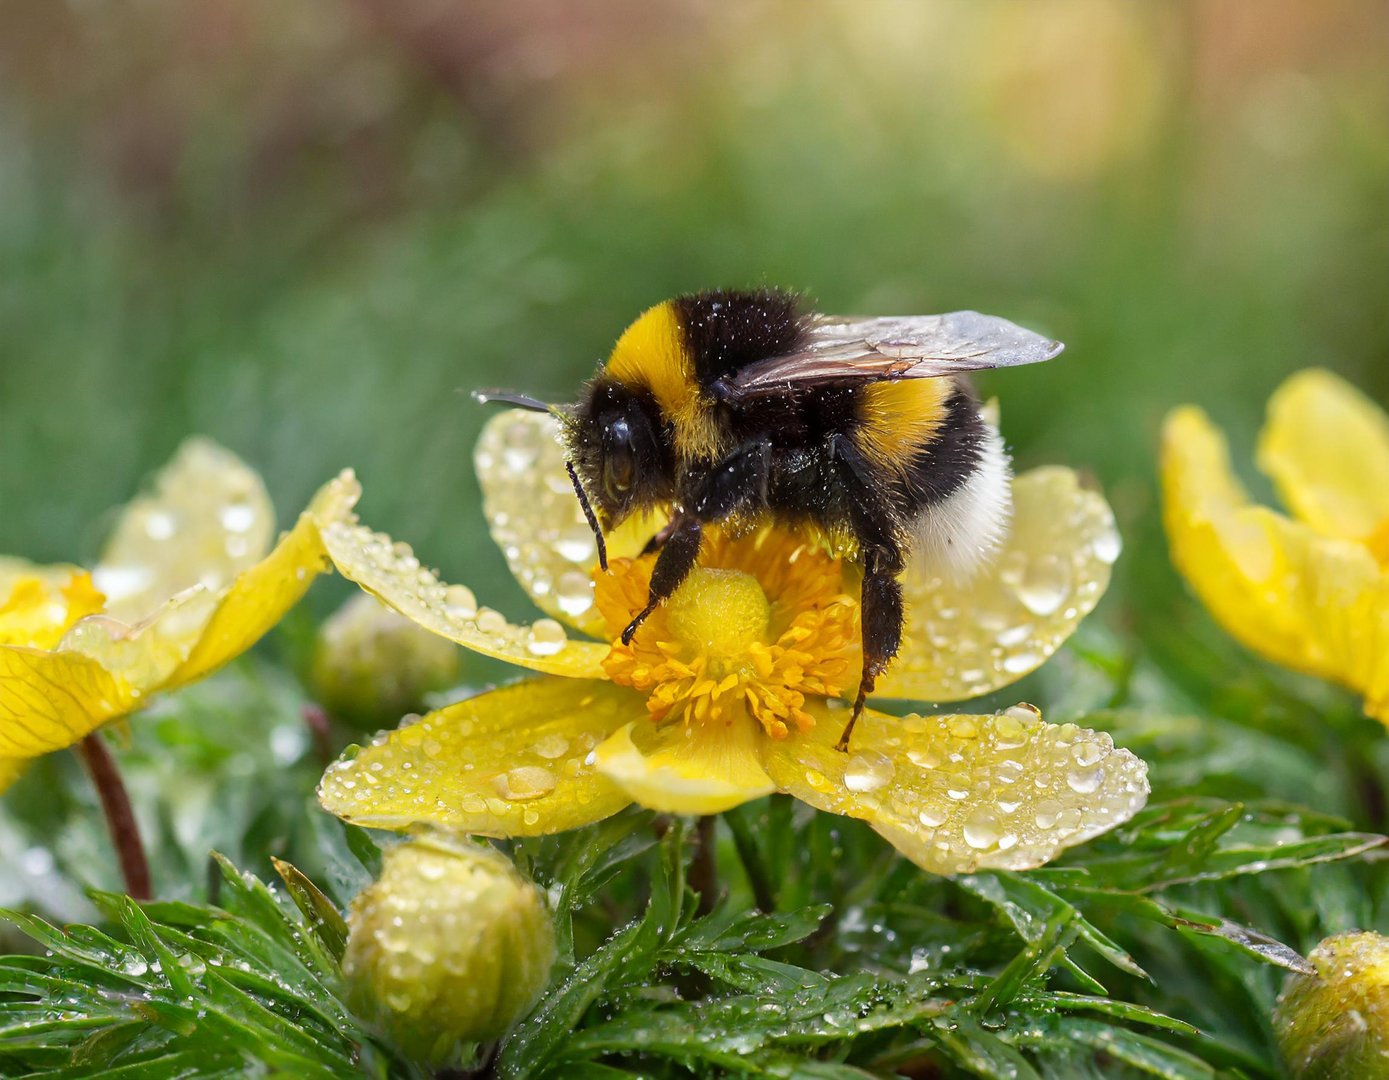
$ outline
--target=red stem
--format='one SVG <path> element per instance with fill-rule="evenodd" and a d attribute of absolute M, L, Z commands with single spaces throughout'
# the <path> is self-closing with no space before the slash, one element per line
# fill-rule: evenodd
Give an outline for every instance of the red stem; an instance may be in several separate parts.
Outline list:
<path fill-rule="evenodd" d="M 98 793 L 121 868 L 127 893 L 135 900 L 147 900 L 152 898 L 149 868 L 138 827 L 127 792 L 114 759 L 99 734 L 94 732 L 83 739 L 77 748 Z"/>

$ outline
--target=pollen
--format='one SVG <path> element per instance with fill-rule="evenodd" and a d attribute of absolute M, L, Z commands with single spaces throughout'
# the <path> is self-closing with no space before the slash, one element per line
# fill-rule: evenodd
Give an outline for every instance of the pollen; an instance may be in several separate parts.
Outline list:
<path fill-rule="evenodd" d="M 732 723 L 743 713 L 752 715 L 773 739 L 814 727 L 804 707 L 808 697 L 836 697 L 857 676 L 860 664 L 859 603 L 846 590 L 844 564 L 813 543 L 780 530 L 766 529 L 734 538 L 712 530 L 706 536 L 701 562 L 671 598 L 647 619 L 628 646 L 618 636 L 635 612 L 645 606 L 655 555 L 612 561 L 609 573 L 596 573 L 596 600 L 614 643 L 602 666 L 613 681 L 647 693 L 647 709 L 657 723 Z"/>

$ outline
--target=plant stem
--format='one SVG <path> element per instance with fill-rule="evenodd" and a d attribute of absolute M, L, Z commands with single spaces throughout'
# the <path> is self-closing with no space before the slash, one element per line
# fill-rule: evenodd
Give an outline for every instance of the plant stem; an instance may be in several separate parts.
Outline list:
<path fill-rule="evenodd" d="M 147 900 L 152 898 L 149 868 L 138 827 L 127 792 L 114 759 L 99 734 L 94 732 L 81 741 L 77 748 L 99 796 L 129 896 L 137 900 Z"/>
<path fill-rule="evenodd" d="M 725 816 L 757 907 L 765 913 L 774 913 L 776 906 L 775 896 L 751 830 L 739 807 Z"/>
<path fill-rule="evenodd" d="M 717 815 L 704 815 L 699 818 L 697 825 L 697 845 L 690 865 L 689 876 L 690 886 L 699 893 L 698 913 L 704 915 L 712 911 L 719 897 L 718 875 L 715 854 L 715 832 Z"/>

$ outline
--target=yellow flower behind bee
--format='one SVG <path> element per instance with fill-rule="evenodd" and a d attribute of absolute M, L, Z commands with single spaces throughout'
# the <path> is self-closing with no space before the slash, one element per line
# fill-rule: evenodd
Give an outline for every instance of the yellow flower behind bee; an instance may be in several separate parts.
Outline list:
<path fill-rule="evenodd" d="M 1252 503 L 1233 473 L 1226 439 L 1201 410 L 1188 406 L 1174 411 L 1165 423 L 1162 450 L 1164 516 L 1174 563 L 1219 623 L 1243 644 L 1280 665 L 1342 684 L 1364 696 L 1367 713 L 1389 724 L 1389 416 L 1357 390 L 1330 372 L 1314 368 L 1292 376 L 1274 393 L 1259 443 L 1258 464 L 1273 480 L 1292 517 Z"/>
<path fill-rule="evenodd" d="M 18 559 L 0 558 L 0 791 L 15 779 L 29 759 L 74 744 L 107 722 L 139 709 L 154 695 L 197 680 L 246 650 L 277 622 L 328 564 L 319 532 L 325 524 L 349 520 L 360 489 L 349 471 L 324 486 L 291 530 L 272 549 L 274 514 L 260 478 L 231 453 L 203 438 L 187 441 L 156 479 L 153 491 L 126 506 L 93 572 L 65 566 L 40 567 Z"/>
<path fill-rule="evenodd" d="M 328 810 L 358 824 L 402 830 L 424 823 L 490 836 L 544 835 L 597 821 L 633 802 L 664 812 L 712 814 L 779 790 L 824 810 L 864 819 L 919 865 L 937 872 L 1030 867 L 1129 818 L 1147 798 L 1145 766 L 1102 734 L 1045 722 L 1027 706 L 994 715 L 896 718 L 869 709 L 861 719 L 849 755 L 833 749 L 849 710 L 835 699 L 859 680 L 859 572 L 814 538 L 772 526 L 733 536 L 711 528 L 698 568 L 625 646 L 619 634 L 645 601 L 655 555 L 641 552 L 660 521 L 622 528 L 609 538 L 610 572 L 593 572 L 596 553 L 565 473 L 552 417 L 512 411 L 490 421 L 476 455 L 489 524 L 518 579 L 549 617 L 523 627 L 478 604 L 469 588 L 441 583 L 406 546 L 359 526 L 326 527 L 324 541 L 339 571 L 406 617 L 465 646 L 543 674 L 430 713 L 347 755 L 324 774 L 319 799 Z M 898 664 L 884 681 L 886 695 L 960 699 L 1005 685 L 1041 664 L 1101 595 L 1119 546 L 1107 505 L 1065 470 L 1040 470 L 1019 480 L 1014 537 L 974 591 L 924 579 L 907 583 L 920 606 L 910 615 Z"/>

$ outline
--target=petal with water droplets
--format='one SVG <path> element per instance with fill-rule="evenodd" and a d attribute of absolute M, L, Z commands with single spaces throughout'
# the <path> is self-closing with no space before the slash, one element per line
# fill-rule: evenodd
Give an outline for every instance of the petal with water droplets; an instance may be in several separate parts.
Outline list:
<path fill-rule="evenodd" d="M 561 624 L 544 618 L 529 626 L 512 624 L 497 611 L 478 606 L 473 593 L 464 586 L 443 584 L 434 573 L 422 566 L 409 547 L 361 526 L 333 525 L 323 531 L 327 549 L 340 573 L 413 622 L 475 651 L 537 671 L 586 679 L 605 679 L 602 662 L 610 647 L 592 642 L 569 640 Z"/>
<path fill-rule="evenodd" d="M 163 688 L 172 688 L 199 679 L 249 649 L 301 599 L 315 578 L 330 566 L 322 535 L 327 527 L 348 525 L 353 519 L 352 509 L 360 495 L 360 485 L 351 471 L 346 470 L 319 490 L 296 524 L 264 559 L 240 573 L 217 601 L 205 623 L 196 630 L 189 626 L 190 651 Z"/>
<path fill-rule="evenodd" d="M 1145 763 L 1127 751 L 1115 748 L 1107 735 L 1070 725 L 1046 725 L 1032 708 L 1019 706 L 996 715 L 909 716 L 897 719 L 868 709 L 859 719 L 848 754 L 833 748 L 847 714 L 816 706 L 817 725 L 811 732 L 768 745 L 764 758 L 768 772 L 780 787 L 817 808 L 867 821 L 905 856 L 931 873 L 954 874 L 983 868 L 1024 869 L 1042 865 L 1061 851 L 1126 821 L 1144 805 L 1148 791 Z"/>
<path fill-rule="evenodd" d="M 135 498 L 125 507 L 94 571 L 95 582 L 108 599 L 108 611 L 128 623 L 144 618 L 171 596 L 195 585 L 214 590 L 227 587 L 237 574 L 256 563 L 269 548 L 276 527 L 273 509 L 260 477 L 237 456 L 208 439 L 199 437 L 185 441 L 172 459 L 155 477 L 152 492 Z"/>
<path fill-rule="evenodd" d="M 597 767 L 622 788 L 636 802 L 651 809 L 680 814 L 715 814 L 776 791 L 776 786 L 760 764 L 759 749 L 763 737 L 760 726 L 744 710 L 737 710 L 732 721 L 674 722 L 658 726 L 646 718 L 625 726 L 596 749 Z"/>
<path fill-rule="evenodd" d="M 375 828 L 404 829 L 416 824 L 431 824 L 465 832 L 496 836 L 541 835 L 579 827 L 616 813 L 632 800 L 597 770 L 592 761 L 593 748 L 643 708 L 639 695 L 607 683 L 545 678 L 530 680 L 454 704 L 381 736 L 371 745 L 329 767 L 320 783 L 319 798 L 324 808 L 350 822 Z"/>
<path fill-rule="evenodd" d="M 1014 480 L 1014 515 L 1008 536 L 992 563 L 961 585 L 932 576 L 911 565 L 903 579 L 907 609 L 902 643 L 895 661 L 877 684 L 874 697 L 934 701 L 962 701 L 1004 687 L 1036 669 L 1070 636 L 1103 595 L 1121 546 L 1112 511 L 1100 494 L 1082 488 L 1074 471 L 1057 466 L 1031 470 Z"/>
<path fill-rule="evenodd" d="M 595 542 L 567 472 L 555 416 L 523 410 L 507 410 L 492 418 L 484 427 L 475 452 L 475 465 L 484 500 L 484 511 L 492 537 L 503 553 L 513 574 L 535 603 L 549 615 L 594 636 L 605 637 L 605 623 L 594 606 L 592 572 L 598 558 Z M 638 515 L 605 537 L 610 558 L 635 556 L 666 521 L 665 517 Z"/>

